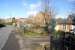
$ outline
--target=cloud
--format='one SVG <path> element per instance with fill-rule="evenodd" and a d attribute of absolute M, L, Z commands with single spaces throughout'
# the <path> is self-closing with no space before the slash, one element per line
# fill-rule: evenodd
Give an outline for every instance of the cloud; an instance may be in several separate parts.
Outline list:
<path fill-rule="evenodd" d="M 28 3 L 30 4 L 26 3 L 23 3 L 24 7 L 25 7 L 26 13 L 27 16 L 32 15 L 36 15 L 41 9 L 41 4 L 42 6 L 41 2 L 36 2 L 38 3 Z"/>
<path fill-rule="evenodd" d="M 37 2 L 39 3 L 34 3 L 29 5 L 29 6 L 31 10 L 35 10 L 41 8 L 41 2 Z"/>
<path fill-rule="evenodd" d="M 66 0 L 69 2 L 75 2 L 75 0 Z"/>
<path fill-rule="evenodd" d="M 29 4 L 27 3 L 23 3 L 23 6 L 29 10 L 35 10 L 41 8 L 42 5 L 41 2 L 36 2 L 38 3 L 29 3 Z"/>
<path fill-rule="evenodd" d="M 28 11 L 27 14 L 27 16 L 31 15 L 35 16 L 38 12 L 39 11 Z"/>
<path fill-rule="evenodd" d="M 23 3 L 24 6 L 27 6 L 27 3 Z"/>

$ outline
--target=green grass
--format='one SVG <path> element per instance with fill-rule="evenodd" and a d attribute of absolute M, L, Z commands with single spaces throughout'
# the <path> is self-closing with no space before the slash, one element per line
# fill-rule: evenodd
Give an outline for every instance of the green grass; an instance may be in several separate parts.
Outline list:
<path fill-rule="evenodd" d="M 23 36 L 30 37 L 34 37 L 41 36 L 41 34 L 39 33 L 31 32 L 27 32 L 23 34 L 25 35 Z"/>
<path fill-rule="evenodd" d="M 40 33 L 32 31 L 28 31 L 26 30 L 24 34 L 24 31 L 20 29 L 21 30 L 17 30 L 21 33 L 22 36 L 27 37 L 37 37 L 44 36 L 48 36 L 48 33 L 44 32 Z"/>

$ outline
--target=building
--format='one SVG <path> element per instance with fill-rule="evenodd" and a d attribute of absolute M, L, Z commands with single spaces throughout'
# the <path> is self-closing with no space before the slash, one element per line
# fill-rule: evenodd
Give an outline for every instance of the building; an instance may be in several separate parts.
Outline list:
<path fill-rule="evenodd" d="M 21 26 L 25 27 L 23 26 L 31 27 L 32 25 L 32 20 L 28 18 L 18 18 L 20 19 L 16 19 L 17 28 L 18 26 L 20 28 Z"/>
<path fill-rule="evenodd" d="M 70 16 L 66 19 L 60 19 L 62 18 L 57 19 L 55 29 L 57 31 L 61 31 L 70 32 L 73 28 L 74 26 L 72 24 L 72 18 Z"/>
<path fill-rule="evenodd" d="M 57 20 L 56 18 L 56 23 L 55 30 L 58 31 L 64 31 L 65 27 L 64 28 L 65 24 L 64 26 L 65 22 L 62 18 L 58 18 Z"/>

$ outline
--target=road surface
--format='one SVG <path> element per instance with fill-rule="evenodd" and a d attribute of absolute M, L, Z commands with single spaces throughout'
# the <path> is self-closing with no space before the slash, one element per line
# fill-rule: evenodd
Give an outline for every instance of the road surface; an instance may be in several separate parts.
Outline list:
<path fill-rule="evenodd" d="M 16 49 L 14 49 L 14 48 L 16 48 L 14 44 L 18 44 L 16 43 L 16 40 L 14 36 L 14 33 L 11 32 L 16 29 L 14 27 L 8 26 L 7 27 L 0 28 L 0 50 L 13 50 L 13 49 L 16 50 Z M 11 48 L 11 47 L 13 47 Z M 10 47 L 9 46 L 10 46 Z M 11 48 L 11 49 L 10 48 Z M 13 48 L 13 49 L 12 48 Z"/>
<path fill-rule="evenodd" d="M 20 46 L 18 42 L 18 40 L 15 36 L 16 33 L 15 32 L 11 32 L 11 33 L 6 43 L 2 49 L 3 50 L 20 50 L 20 47 L 18 46 Z"/>

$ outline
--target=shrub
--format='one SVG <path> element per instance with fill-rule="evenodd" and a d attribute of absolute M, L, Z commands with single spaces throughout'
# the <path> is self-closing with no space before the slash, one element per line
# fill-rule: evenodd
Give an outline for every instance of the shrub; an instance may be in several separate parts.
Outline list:
<path fill-rule="evenodd" d="M 56 40 L 57 39 L 63 36 L 64 32 L 62 31 L 55 31 L 53 32 L 53 36 Z"/>
<path fill-rule="evenodd" d="M 5 27 L 5 25 L 4 24 L 0 24 L 0 27 Z"/>

